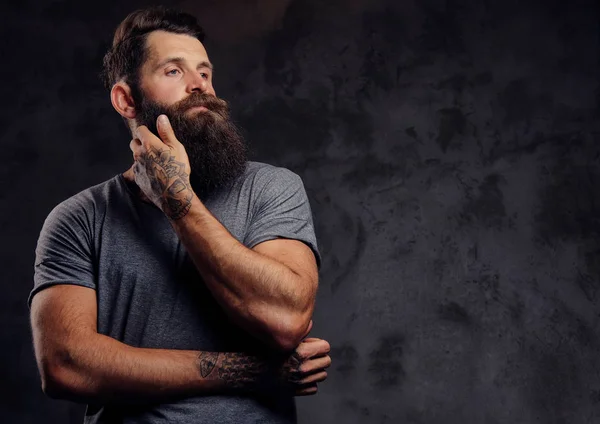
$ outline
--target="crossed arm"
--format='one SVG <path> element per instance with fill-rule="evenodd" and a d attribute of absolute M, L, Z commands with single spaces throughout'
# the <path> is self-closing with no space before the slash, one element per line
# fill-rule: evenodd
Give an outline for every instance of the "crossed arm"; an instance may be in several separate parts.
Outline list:
<path fill-rule="evenodd" d="M 216 299 L 236 324 L 275 349 L 289 351 L 297 346 L 310 329 L 318 278 L 315 258 L 310 248 L 300 241 L 281 239 L 272 240 L 261 243 L 253 250 L 239 243 L 211 214 L 194 195 L 190 210 L 185 217 L 173 222 L 173 226 L 208 287 Z"/>
<path fill-rule="evenodd" d="M 290 354 L 261 357 L 240 353 L 211 352 L 179 350 L 135 348 L 98 333 L 96 327 L 97 314 L 95 290 L 73 285 L 57 285 L 41 291 L 32 298 L 31 317 L 35 354 L 42 379 L 42 388 L 48 396 L 82 402 L 104 403 L 109 402 L 130 403 L 168 400 L 173 397 L 223 393 L 256 392 L 275 389 L 286 390 L 295 395 L 307 395 L 316 393 L 318 383 L 328 376 L 324 370 L 330 365 L 329 346 L 324 340 L 306 339 Z"/>
<path fill-rule="evenodd" d="M 42 380 L 43 391 L 52 397 L 90 403 L 119 402 L 131 403 L 166 400 L 178 396 L 269 390 L 286 390 L 295 395 L 308 395 L 317 392 L 317 384 L 327 377 L 325 370 L 331 363 L 328 342 L 318 339 L 300 340 L 285 353 L 276 352 L 270 357 L 259 357 L 243 353 L 139 348 L 132 347 L 97 332 L 97 303 L 95 290 L 75 285 L 58 285 L 41 290 L 33 297 L 31 305 L 31 320 L 35 353 Z M 218 286 L 218 277 L 224 278 L 218 266 L 210 271 L 216 274 L 207 284 L 213 284 L 213 290 L 232 304 L 250 304 L 263 293 L 269 293 L 284 305 L 294 308 L 294 296 L 277 295 L 277 290 L 268 285 L 273 281 L 265 280 L 265 291 L 250 290 L 251 294 L 244 296 L 242 285 Z M 249 316 L 246 326 L 256 331 L 255 316 L 268 322 L 274 327 L 278 327 L 277 320 L 286 314 L 275 308 L 271 313 L 269 303 L 257 301 L 259 307 L 238 308 L 240 321 Z M 269 246 L 264 246 L 267 254 L 256 253 L 256 267 L 269 266 Z M 242 284 L 246 283 L 244 274 L 253 272 L 242 267 L 236 279 Z M 269 327 L 263 326 L 264 335 L 271 335 Z M 280 334 L 286 334 L 288 324 L 284 323 Z M 225 260 L 223 267 L 236 266 Z M 301 339 L 309 329 L 302 327 Z M 295 343 L 293 338 L 287 338 L 285 343 Z M 218 264 L 219 248 L 214 257 Z M 223 251 L 236 248 L 222 246 Z"/>
<path fill-rule="evenodd" d="M 273 347 L 280 353 L 270 358 L 262 358 L 241 353 L 222 353 L 179 350 L 134 348 L 97 332 L 96 294 L 94 290 L 72 285 L 59 285 L 45 289 L 34 296 L 31 305 L 31 316 L 35 351 L 44 389 L 50 396 L 90 402 L 130 402 L 245 390 L 254 391 L 275 386 L 299 395 L 316 393 L 316 383 L 326 379 L 325 369 L 330 365 L 329 346 L 325 340 L 303 339 L 310 330 L 317 282 L 316 260 L 310 248 L 300 241 L 279 239 L 261 243 L 251 250 L 243 246 L 213 217 L 191 190 L 188 179 L 185 183 L 190 192 L 184 213 L 172 220 L 173 226 L 215 298 L 238 325 Z M 146 152 L 152 151 L 151 143 L 161 148 L 165 147 L 162 141 L 148 132 L 143 138 Z M 160 137 L 172 144 L 178 143 L 172 134 L 159 124 Z M 157 207 L 165 198 L 160 192 Z"/>
<path fill-rule="evenodd" d="M 300 334 L 288 338 L 290 324 L 285 322 L 283 317 L 295 308 L 296 296 L 277 295 L 277 286 L 266 278 L 264 290 L 245 289 L 251 293 L 244 295 L 245 273 L 250 274 L 274 261 L 268 257 L 274 247 L 266 242 L 260 244 L 266 253 L 251 252 L 256 268 L 244 269 L 244 259 L 233 264 L 226 259 L 220 263 L 218 247 L 213 254 L 215 261 L 225 268 L 230 265 L 238 273 L 235 278 L 240 284 L 219 283 L 218 277 L 228 281 L 220 267 L 210 268 L 211 278 L 206 284 L 212 284 L 213 294 L 223 302 L 229 302 L 229 313 L 245 328 L 251 328 L 255 335 L 260 328 L 265 339 L 273 340 L 278 347 L 285 346 L 286 353 L 275 350 L 271 357 L 260 357 L 238 352 L 213 352 L 182 350 L 135 348 L 97 332 L 97 303 L 95 290 L 75 285 L 58 285 L 44 289 L 33 297 L 31 305 L 31 320 L 35 353 L 42 380 L 42 389 L 51 397 L 90 403 L 120 402 L 129 403 L 167 400 L 173 397 L 209 394 L 285 390 L 294 395 L 309 395 L 317 392 L 317 384 L 327 377 L 326 368 L 330 366 L 329 345 L 326 341 L 314 338 L 301 340 L 311 328 L 302 324 L 296 331 Z M 266 293 L 289 309 L 282 311 L 258 299 Z M 270 328 L 255 323 L 263 319 L 281 333 L 276 333 Z M 252 305 L 256 301 L 258 306 L 233 308 L 232 305 Z M 223 245 L 221 253 L 237 248 Z M 282 337 L 283 343 L 277 341 L 278 334 Z"/>
<path fill-rule="evenodd" d="M 213 295 L 233 321 L 239 326 L 276 349 L 289 351 L 299 344 L 310 328 L 318 281 L 316 258 L 309 247 L 299 240 L 277 239 L 264 242 L 250 249 L 239 243 L 210 212 L 193 192 L 189 179 L 190 167 L 184 147 L 176 138 L 168 121 L 158 118 L 157 122 L 158 138 L 144 126 L 137 128 L 136 137 L 130 144 L 135 163 L 127 178 L 134 179 L 144 195 L 165 213 Z"/>

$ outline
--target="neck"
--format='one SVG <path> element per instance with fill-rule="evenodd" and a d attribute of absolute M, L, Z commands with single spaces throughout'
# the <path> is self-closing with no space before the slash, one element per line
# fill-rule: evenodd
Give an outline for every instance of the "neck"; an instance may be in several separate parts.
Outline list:
<path fill-rule="evenodd" d="M 135 176 L 133 170 L 133 165 L 122 174 L 124 178 L 134 193 L 138 196 L 141 201 L 148 203 L 153 204 L 147 197 L 139 187 L 135 181 Z"/>

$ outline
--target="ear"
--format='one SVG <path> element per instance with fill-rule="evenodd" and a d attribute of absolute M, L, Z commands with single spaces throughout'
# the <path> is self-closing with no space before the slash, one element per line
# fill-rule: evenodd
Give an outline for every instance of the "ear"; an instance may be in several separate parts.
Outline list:
<path fill-rule="evenodd" d="M 119 81 L 112 87 L 110 95 L 113 107 L 119 114 L 125 118 L 130 119 L 135 119 L 136 115 L 136 111 L 135 106 L 129 85 L 123 81 Z"/>

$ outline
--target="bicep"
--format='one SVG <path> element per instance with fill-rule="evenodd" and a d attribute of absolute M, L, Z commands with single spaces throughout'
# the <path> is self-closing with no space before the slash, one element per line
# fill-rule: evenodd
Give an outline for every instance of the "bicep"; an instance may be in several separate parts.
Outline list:
<path fill-rule="evenodd" d="M 310 247 L 303 242 L 298 240 L 279 238 L 260 243 L 253 247 L 253 250 L 278 262 L 286 266 L 293 272 L 299 276 L 313 295 L 316 291 L 318 283 L 318 270 L 315 255 Z"/>

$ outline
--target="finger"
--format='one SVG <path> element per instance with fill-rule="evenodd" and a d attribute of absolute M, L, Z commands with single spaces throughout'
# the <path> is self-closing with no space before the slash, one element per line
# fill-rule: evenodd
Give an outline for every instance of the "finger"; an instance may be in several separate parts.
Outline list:
<path fill-rule="evenodd" d="M 147 146 L 157 142 L 163 143 L 156 135 L 154 135 L 146 126 L 142 125 L 137 127 L 134 133 L 135 137 L 139 139 L 142 145 L 143 146 Z"/>
<path fill-rule="evenodd" d="M 166 144 L 172 146 L 178 141 L 175 136 L 173 129 L 167 116 L 162 114 L 157 117 L 157 128 L 158 134 L 161 140 Z"/>
<path fill-rule="evenodd" d="M 330 352 L 330 346 L 328 342 L 324 340 L 315 340 L 317 341 L 303 342 L 297 347 L 296 351 L 299 357 L 303 359 L 310 358 L 316 356 L 321 356 Z"/>
<path fill-rule="evenodd" d="M 316 382 L 305 387 L 300 388 L 295 391 L 295 395 L 298 396 L 302 396 L 313 395 L 317 393 L 317 387 Z"/>
<path fill-rule="evenodd" d="M 318 383 L 324 381 L 327 377 L 327 372 L 325 371 L 320 371 L 320 372 L 312 374 L 309 375 L 299 381 L 299 383 L 306 385 L 307 384 L 314 383 Z"/>
<path fill-rule="evenodd" d="M 129 146 L 134 156 L 134 159 L 141 153 L 142 145 L 140 140 L 136 138 L 135 138 L 133 139 L 132 139 Z"/>
<path fill-rule="evenodd" d="M 327 368 L 331 365 L 331 358 L 328 356 L 324 356 L 313 359 L 308 360 L 304 362 L 299 366 L 298 371 L 305 374 L 308 373 L 312 373 L 317 370 L 321 370 Z"/>

